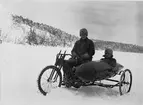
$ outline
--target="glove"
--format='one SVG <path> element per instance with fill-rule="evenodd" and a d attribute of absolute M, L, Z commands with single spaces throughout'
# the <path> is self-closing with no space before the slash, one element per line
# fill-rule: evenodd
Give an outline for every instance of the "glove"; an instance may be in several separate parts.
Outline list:
<path fill-rule="evenodd" d="M 74 52 L 72 52 L 72 57 L 75 58 L 77 57 L 77 54 Z"/>
<path fill-rule="evenodd" d="M 83 59 L 87 59 L 91 57 L 88 55 L 90 54 L 86 53 L 81 56 Z"/>

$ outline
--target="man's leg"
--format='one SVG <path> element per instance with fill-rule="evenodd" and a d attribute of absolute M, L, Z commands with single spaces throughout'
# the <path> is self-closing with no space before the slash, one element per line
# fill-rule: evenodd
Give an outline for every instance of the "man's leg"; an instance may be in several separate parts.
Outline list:
<path fill-rule="evenodd" d="M 63 67 L 64 77 L 64 81 L 63 85 L 66 84 L 70 83 L 72 80 L 73 74 L 72 67 L 76 64 L 76 60 L 74 59 L 68 59 L 70 60 L 65 60 Z M 69 87 L 70 87 L 70 86 L 69 85 Z"/>
<path fill-rule="evenodd" d="M 72 69 L 74 65 L 75 67 L 76 63 L 76 60 L 74 59 L 68 59 L 70 60 L 65 60 L 63 67 L 63 71 L 65 74 L 68 73 L 72 73 Z"/>

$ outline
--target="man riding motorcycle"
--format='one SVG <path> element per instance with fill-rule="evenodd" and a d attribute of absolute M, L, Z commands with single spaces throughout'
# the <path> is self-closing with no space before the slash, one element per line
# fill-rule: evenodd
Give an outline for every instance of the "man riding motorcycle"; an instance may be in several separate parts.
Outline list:
<path fill-rule="evenodd" d="M 88 36 L 88 32 L 87 29 L 83 28 L 80 31 L 80 38 L 79 40 L 75 42 L 74 46 L 71 52 L 72 56 L 73 57 L 68 60 L 65 60 L 63 67 L 64 76 L 65 80 L 64 78 L 65 85 L 68 81 L 68 84 L 72 78 L 73 74 L 73 72 L 72 68 L 75 66 L 77 66 L 85 62 L 90 61 L 91 61 L 93 56 L 95 53 L 95 49 L 93 41 L 86 36 Z"/>

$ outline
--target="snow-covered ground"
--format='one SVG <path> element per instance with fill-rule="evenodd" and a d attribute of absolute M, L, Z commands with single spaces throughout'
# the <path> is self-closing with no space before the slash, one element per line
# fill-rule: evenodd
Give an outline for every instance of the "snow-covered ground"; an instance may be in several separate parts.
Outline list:
<path fill-rule="evenodd" d="M 83 87 L 78 90 L 74 89 L 72 89 L 58 88 L 54 90 L 49 94 L 47 96 L 43 96 L 38 90 L 37 85 L 37 79 L 40 72 L 45 66 L 49 65 L 54 64 L 55 59 L 55 55 L 59 52 L 60 49 L 67 49 L 69 53 L 70 52 L 71 48 L 49 47 L 45 47 L 41 46 L 37 47 L 29 46 L 17 45 L 4 43 L 0 45 L 0 77 L 1 82 L 0 87 L 0 93 L 1 91 L 0 98 L 0 105 L 50 105 L 48 104 L 55 105 L 59 104 L 64 105 L 96 105 L 109 105 L 143 105 L 143 99 L 142 101 L 143 93 L 143 84 L 142 80 L 143 72 L 142 70 L 143 54 L 128 53 L 118 52 L 114 52 L 115 57 L 119 63 L 124 64 L 126 69 L 127 68 L 131 69 L 133 76 L 133 83 L 132 88 L 130 93 L 122 96 L 120 96 L 118 92 L 118 88 L 108 89 L 100 87 L 95 86 L 91 87 Z M 103 55 L 103 51 L 96 51 L 96 53 L 94 57 L 94 60 L 100 59 Z"/>

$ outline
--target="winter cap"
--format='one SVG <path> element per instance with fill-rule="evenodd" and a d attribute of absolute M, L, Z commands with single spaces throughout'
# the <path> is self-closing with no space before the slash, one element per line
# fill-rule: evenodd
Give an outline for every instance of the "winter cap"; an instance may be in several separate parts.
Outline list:
<path fill-rule="evenodd" d="M 105 54 L 108 54 L 113 55 L 113 50 L 109 48 L 106 48 L 105 50 Z"/>

